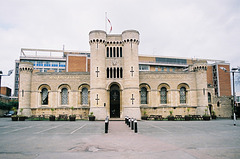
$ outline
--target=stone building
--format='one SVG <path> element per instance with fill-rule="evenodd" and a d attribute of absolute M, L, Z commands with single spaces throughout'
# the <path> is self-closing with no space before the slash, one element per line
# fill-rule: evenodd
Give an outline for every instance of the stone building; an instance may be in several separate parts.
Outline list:
<path fill-rule="evenodd" d="M 52 114 L 75 114 L 79 117 L 86 118 L 89 112 L 93 112 L 97 120 L 103 120 L 107 115 L 111 118 L 118 118 L 122 119 L 126 116 L 128 116 L 140 119 L 145 111 L 149 115 L 162 115 L 165 117 L 169 115 L 169 111 L 172 110 L 174 115 L 186 115 L 188 107 L 190 110 L 190 114 L 204 115 L 206 108 L 208 113 L 214 110 L 218 116 L 225 117 L 230 117 L 232 113 L 231 104 L 231 90 L 230 75 L 223 72 L 218 68 L 223 66 L 229 70 L 229 64 L 222 61 L 212 60 L 210 65 L 209 60 L 199 59 L 190 59 L 163 57 L 159 57 L 139 55 L 138 48 L 140 40 L 138 31 L 134 30 L 127 30 L 119 34 L 107 34 L 103 31 L 96 30 L 89 33 L 90 57 L 76 53 L 70 52 L 64 52 L 64 58 L 66 58 L 66 71 L 58 72 L 54 72 L 50 70 L 46 72 L 39 72 L 39 70 L 35 70 L 33 64 L 28 62 L 20 62 L 19 69 L 20 74 L 19 81 L 19 108 L 23 108 L 23 114 L 29 116 L 33 115 Z M 69 108 L 74 106 L 74 111 Z M 51 108 L 55 109 L 51 113 Z"/>

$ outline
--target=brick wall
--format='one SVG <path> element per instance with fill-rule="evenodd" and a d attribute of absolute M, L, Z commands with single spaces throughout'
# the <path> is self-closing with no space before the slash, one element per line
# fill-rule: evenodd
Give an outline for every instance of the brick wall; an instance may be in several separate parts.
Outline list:
<path fill-rule="evenodd" d="M 90 70 L 91 62 L 90 64 L 91 60 L 89 58 L 88 61 L 88 66 L 87 71 L 90 72 Z"/>
<path fill-rule="evenodd" d="M 207 83 L 212 85 L 213 87 L 213 67 L 211 66 L 207 66 Z"/>
<path fill-rule="evenodd" d="M 223 67 L 227 69 L 227 71 L 230 71 L 230 65 L 226 64 L 225 65 L 223 64 L 219 64 L 218 67 L 219 83 L 220 96 L 231 96 L 231 84 L 230 73 L 228 72 L 223 71 L 225 70 L 220 69 L 220 67 Z"/>
<path fill-rule="evenodd" d="M 11 96 L 11 89 L 7 87 L 1 87 L 1 91 L 0 94 L 7 96 Z"/>
<path fill-rule="evenodd" d="M 87 58 L 86 56 L 82 56 L 72 55 L 74 56 L 68 55 L 68 72 L 87 72 L 86 68 L 87 64 Z"/>
<path fill-rule="evenodd" d="M 140 62 L 151 62 L 155 63 L 156 62 L 155 57 L 139 56 L 138 55 L 139 61 Z"/>

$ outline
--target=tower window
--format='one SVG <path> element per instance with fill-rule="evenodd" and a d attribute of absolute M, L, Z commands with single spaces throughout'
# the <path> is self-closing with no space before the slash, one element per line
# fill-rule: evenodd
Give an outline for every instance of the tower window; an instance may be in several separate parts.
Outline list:
<path fill-rule="evenodd" d="M 110 57 L 112 57 L 112 47 L 110 47 Z"/>
<path fill-rule="evenodd" d="M 107 47 L 107 57 L 109 57 L 109 47 Z"/>
<path fill-rule="evenodd" d="M 120 57 L 122 57 L 122 47 L 120 47 Z"/>

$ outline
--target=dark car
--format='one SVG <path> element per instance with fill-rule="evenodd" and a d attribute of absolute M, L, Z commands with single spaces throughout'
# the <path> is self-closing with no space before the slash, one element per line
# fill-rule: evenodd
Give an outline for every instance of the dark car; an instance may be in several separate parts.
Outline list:
<path fill-rule="evenodd" d="M 10 111 L 6 113 L 5 112 L 4 117 L 12 117 L 10 116 L 14 115 L 14 111 Z"/>

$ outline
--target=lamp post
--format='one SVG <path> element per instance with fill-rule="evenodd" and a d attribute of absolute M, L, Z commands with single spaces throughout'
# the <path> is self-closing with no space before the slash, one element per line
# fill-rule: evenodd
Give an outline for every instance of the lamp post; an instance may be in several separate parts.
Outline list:
<path fill-rule="evenodd" d="M 2 71 L 0 71 L 0 99 L 1 97 L 1 80 L 2 76 L 10 76 L 12 74 L 13 70 L 9 70 L 7 75 L 3 75 Z"/>
<path fill-rule="evenodd" d="M 223 67 L 221 67 L 219 68 L 225 71 L 225 72 L 232 73 L 233 87 L 233 118 L 234 126 L 236 126 L 236 117 L 235 110 L 236 112 L 235 98 L 235 82 L 234 75 L 235 73 L 240 73 L 240 72 L 239 72 L 240 68 L 232 68 L 231 71 L 227 71 L 227 69 Z"/>

